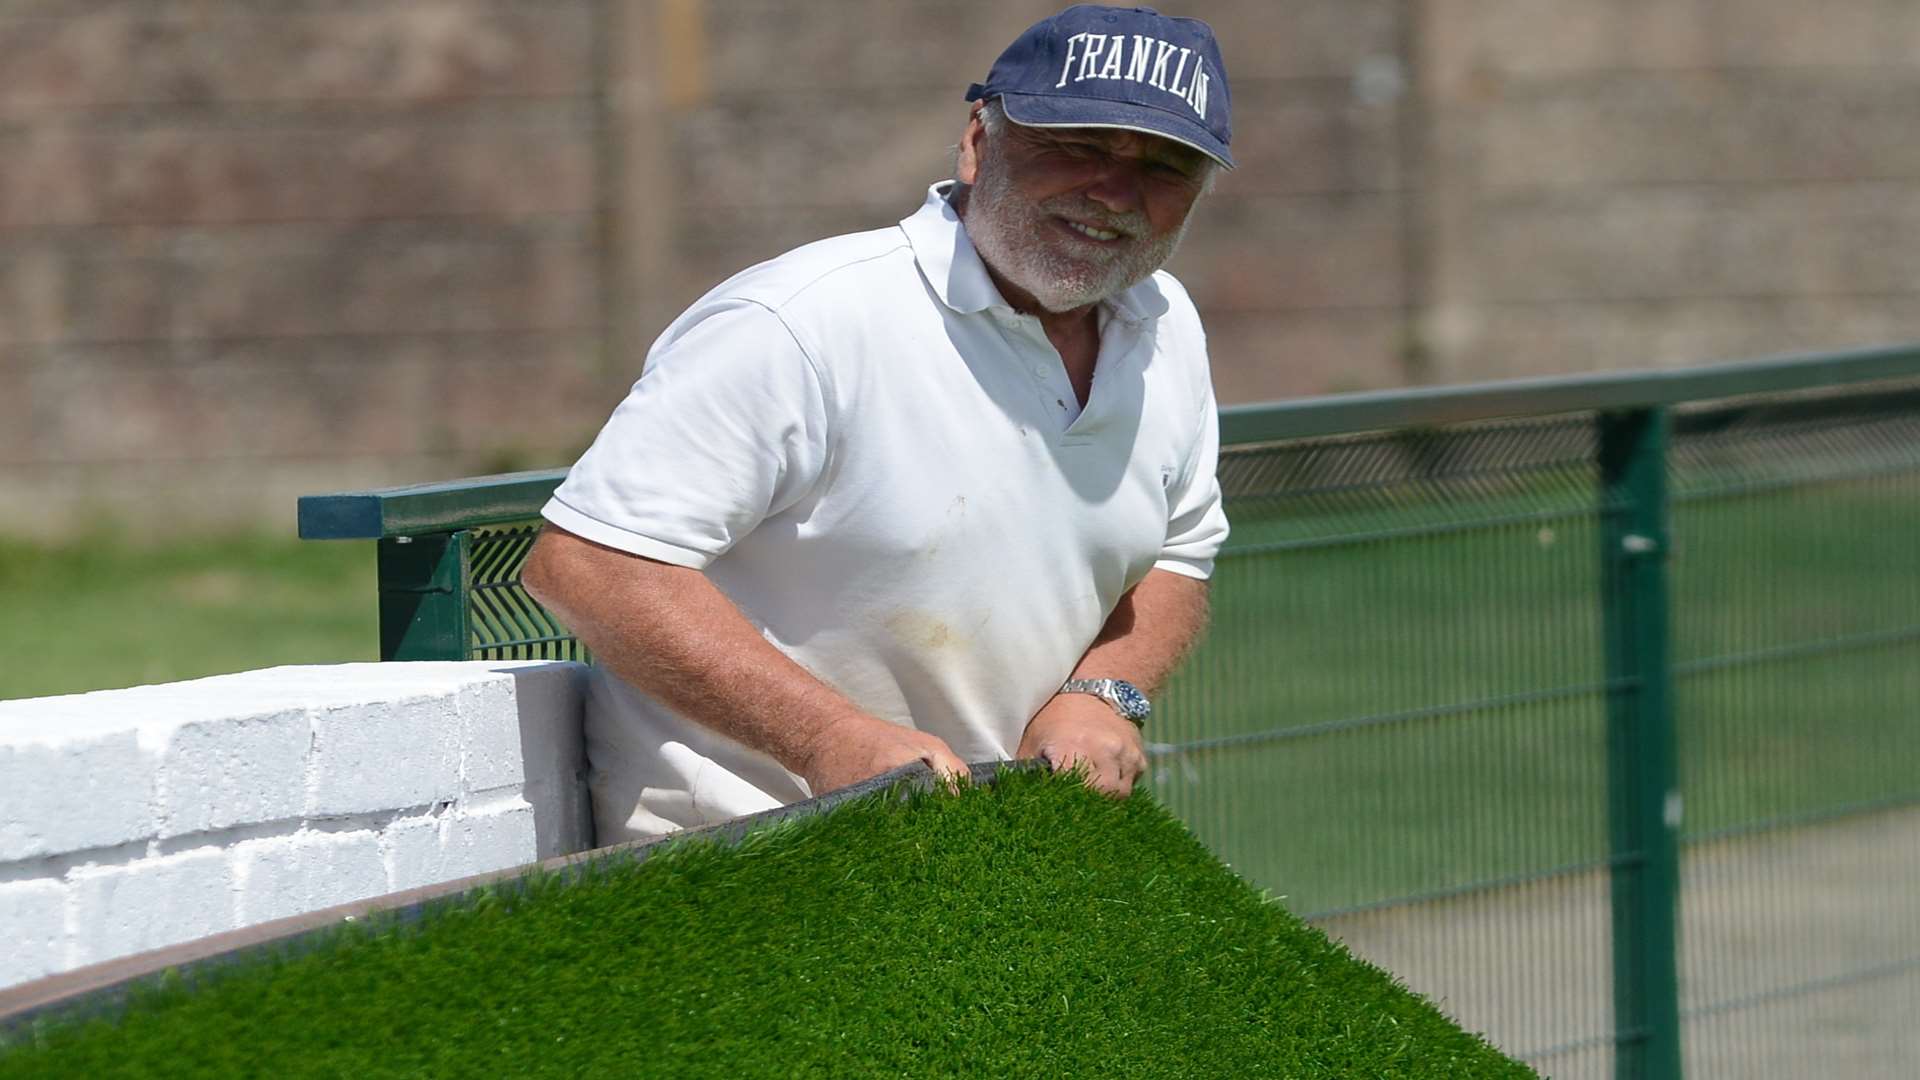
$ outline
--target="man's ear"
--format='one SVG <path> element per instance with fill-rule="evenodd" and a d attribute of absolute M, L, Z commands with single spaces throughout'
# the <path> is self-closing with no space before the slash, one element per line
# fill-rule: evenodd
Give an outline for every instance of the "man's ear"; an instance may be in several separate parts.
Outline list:
<path fill-rule="evenodd" d="M 978 178 L 981 146 L 987 133 L 979 115 L 984 103 L 975 102 L 959 145 L 956 162 L 955 179 L 961 183 L 970 186 L 976 183 Z"/>

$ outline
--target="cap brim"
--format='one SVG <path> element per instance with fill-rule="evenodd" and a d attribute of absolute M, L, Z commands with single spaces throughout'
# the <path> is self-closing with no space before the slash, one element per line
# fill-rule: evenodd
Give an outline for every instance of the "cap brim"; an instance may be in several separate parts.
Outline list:
<path fill-rule="evenodd" d="M 1008 118 L 1021 126 L 1046 128 L 1065 127 L 1128 130 L 1163 137 L 1201 152 L 1230 171 L 1235 165 L 1229 150 L 1203 124 L 1173 112 L 1149 106 L 1101 99 L 1052 95 L 1004 93 L 998 95 Z"/>

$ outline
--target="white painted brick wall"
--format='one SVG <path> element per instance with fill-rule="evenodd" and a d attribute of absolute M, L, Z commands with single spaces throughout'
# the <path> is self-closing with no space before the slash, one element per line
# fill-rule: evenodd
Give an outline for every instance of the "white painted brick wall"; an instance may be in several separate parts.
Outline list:
<path fill-rule="evenodd" d="M 143 859 L 117 866 L 79 868 L 70 873 L 71 895 L 66 928 L 76 931 L 69 942 L 68 966 L 76 966 L 153 949 L 234 928 L 228 852 L 210 845 L 179 854 Z"/>
<path fill-rule="evenodd" d="M 343 816 L 452 800 L 460 793 L 459 719 L 454 695 L 427 694 L 319 708 L 310 716 L 313 733 L 313 774 L 306 807 L 307 816 Z"/>
<path fill-rule="evenodd" d="M 385 865 L 391 892 L 412 888 L 535 861 L 533 808 L 517 798 L 508 803 L 472 812 L 414 818 L 394 823 L 383 835 Z"/>
<path fill-rule="evenodd" d="M 518 689 L 512 682 L 492 681 L 464 688 L 456 698 L 455 705 L 459 721 L 457 742 L 459 755 L 458 771 L 462 785 L 469 791 L 485 791 L 525 783 L 526 775 L 520 730 L 496 722 L 492 719 L 513 708 Z"/>
<path fill-rule="evenodd" d="M 152 794 L 157 763 L 153 756 L 143 751 L 134 730 L 92 731 L 77 726 L 60 737 L 9 739 L 0 746 L 0 863 L 123 844 L 149 836 L 153 833 Z"/>
<path fill-rule="evenodd" d="M 161 781 L 157 786 L 158 837 L 164 839 L 251 823 L 271 822 L 300 816 L 305 801 L 307 757 L 311 740 L 310 723 L 304 710 L 284 709 L 253 716 L 237 716 L 181 725 L 168 740 L 161 758 Z"/>
<path fill-rule="evenodd" d="M 23 982 L 62 970 L 65 966 L 66 933 L 65 927 L 68 887 L 63 881 L 31 880 L 0 884 L 0 925 L 13 931 L 4 938 L 8 946 L 0 951 L 0 986 Z"/>
<path fill-rule="evenodd" d="M 0 703 L 0 943 L 0 987 L 252 923 L 581 850 L 591 845 L 580 722 L 583 669 L 573 664 L 472 662 L 288 667 L 165 685 Z"/>
<path fill-rule="evenodd" d="M 379 895 L 390 891 L 378 833 L 370 829 L 341 833 L 311 832 L 244 842 L 232 852 L 237 902 L 237 925 L 248 925 Z"/>

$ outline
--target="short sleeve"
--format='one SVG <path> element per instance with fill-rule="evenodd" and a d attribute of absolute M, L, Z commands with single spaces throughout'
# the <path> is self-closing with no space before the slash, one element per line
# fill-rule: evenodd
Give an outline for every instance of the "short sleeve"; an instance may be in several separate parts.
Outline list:
<path fill-rule="evenodd" d="M 1219 443 L 1217 406 L 1210 386 L 1205 395 L 1198 430 L 1185 466 L 1170 492 L 1170 513 L 1166 539 L 1155 567 L 1202 580 L 1211 577 L 1214 559 L 1230 531 L 1216 474 Z"/>
<path fill-rule="evenodd" d="M 827 457 L 828 398 L 818 369 L 775 312 L 750 301 L 712 301 L 671 329 L 651 353 L 641 377 L 541 512 L 551 523 L 599 544 L 677 565 L 703 569 L 769 517 L 802 498 L 817 482 Z"/>

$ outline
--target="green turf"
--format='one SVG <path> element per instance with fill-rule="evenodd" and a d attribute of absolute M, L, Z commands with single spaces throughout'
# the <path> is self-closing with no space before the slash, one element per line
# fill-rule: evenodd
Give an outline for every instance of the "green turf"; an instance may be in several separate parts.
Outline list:
<path fill-rule="evenodd" d="M 236 536 L 136 543 L 117 536 L 91 536 L 52 544 L 0 539 L 0 658 L 0 698 L 33 697 L 182 679 L 284 664 L 378 659 L 372 544 L 316 543 L 287 538 Z"/>
<path fill-rule="evenodd" d="M 50 1029 L 0 1055 L 0 1076 L 654 1076 L 1283 1077 L 1523 1077 L 1532 1075 L 1230 873 L 1150 797 L 1108 801 L 1067 778 L 1022 773 L 956 796 L 873 797 L 756 835 L 736 848 L 689 842 L 646 862 L 458 904 L 410 928 L 350 930 L 319 951 L 208 977 L 198 989 L 164 991 L 142 1000 L 122 1022 Z"/>

